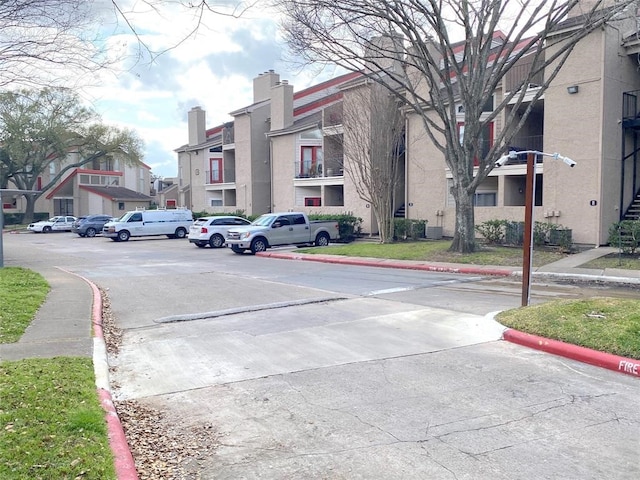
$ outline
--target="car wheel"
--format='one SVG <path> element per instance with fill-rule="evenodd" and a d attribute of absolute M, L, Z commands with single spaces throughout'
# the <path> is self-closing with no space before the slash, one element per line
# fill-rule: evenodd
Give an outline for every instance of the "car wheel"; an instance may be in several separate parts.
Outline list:
<path fill-rule="evenodd" d="M 85 237 L 85 234 L 78 233 L 79 236 L 81 237 Z"/>
<path fill-rule="evenodd" d="M 326 232 L 322 232 L 317 235 L 315 241 L 315 245 L 318 246 L 328 246 L 329 244 L 329 240 L 330 240 L 329 236 Z"/>
<path fill-rule="evenodd" d="M 91 238 L 94 237 L 95 237 L 96 233 L 97 233 L 95 228 L 94 228 L 91 227 L 86 230 L 86 236 Z"/>
<path fill-rule="evenodd" d="M 225 239 L 219 234 L 215 234 L 211 236 L 209 240 L 209 244 L 211 248 L 220 248 L 224 245 L 225 241 Z"/>
<path fill-rule="evenodd" d="M 180 227 L 176 229 L 175 233 L 174 238 L 183 239 L 187 236 L 187 232 L 184 228 Z"/>
<path fill-rule="evenodd" d="M 130 233 L 129 232 L 125 230 L 121 230 L 118 234 L 117 237 L 118 241 L 122 241 L 124 242 L 128 241 L 130 237 Z"/>
<path fill-rule="evenodd" d="M 42 232 L 45 233 L 50 233 L 52 230 L 53 229 L 49 226 L 44 226 Z"/>
<path fill-rule="evenodd" d="M 244 253 L 244 249 L 242 249 L 234 245 L 231 248 L 234 253 L 238 254 L 242 254 Z"/>
<path fill-rule="evenodd" d="M 251 252 L 254 254 L 266 251 L 267 247 L 267 243 L 265 239 L 261 238 L 258 238 L 253 240 L 251 244 Z"/>

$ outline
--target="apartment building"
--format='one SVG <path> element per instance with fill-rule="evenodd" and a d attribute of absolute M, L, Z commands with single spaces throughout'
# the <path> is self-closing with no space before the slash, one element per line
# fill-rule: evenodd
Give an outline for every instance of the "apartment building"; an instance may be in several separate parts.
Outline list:
<path fill-rule="evenodd" d="M 311 213 L 351 213 L 363 219 L 363 232 L 376 233 L 376 220 L 369 205 L 361 199 L 345 170 L 350 160 L 345 154 L 345 133 L 355 126 L 344 122 L 349 97 L 365 85 L 359 74 L 348 74 L 299 92 L 272 70 L 257 77 L 254 82 L 254 104 L 231 113 L 234 121 L 206 131 L 204 113 L 198 106 L 189 113 L 189 144 L 178 149 L 180 167 L 179 184 L 185 205 L 214 212 L 241 210 L 253 214 L 279 210 L 301 210 Z M 533 107 L 533 112 L 509 149 L 558 153 L 576 161 L 574 169 L 546 155 L 537 158 L 534 219 L 571 229 L 574 244 L 606 245 L 610 226 L 621 219 L 640 215 L 640 106 L 637 101 L 640 90 L 640 44 L 636 15 L 632 15 L 594 32 L 578 44 L 556 78 Z M 453 236 L 455 224 L 455 204 L 450 192 L 451 176 L 441 152 L 432 145 L 416 115 L 407 115 L 405 149 L 402 160 L 403 174 L 394 199 L 397 216 L 428 221 L 428 225 L 439 227 L 445 236 Z M 475 194 L 475 223 L 498 219 L 522 221 L 524 217 L 526 168 L 525 157 L 492 171 Z M 525 56 L 496 90 L 493 101 L 485 106 L 488 113 L 518 81 L 519 67 L 526 68 Z M 488 147 L 505 122 L 509 109 L 487 127 L 482 139 Z M 574 28 L 579 28 L 579 20 L 568 19 L 548 41 L 552 44 Z M 459 108 L 458 127 L 461 135 L 464 129 L 464 112 Z M 527 98 L 540 87 L 535 81 L 527 85 Z M 507 41 L 496 31 L 496 41 Z"/>
<path fill-rule="evenodd" d="M 178 182 L 180 201 L 196 211 L 229 212 L 240 210 L 253 215 L 279 210 L 291 210 L 306 206 L 308 212 L 317 211 L 325 205 L 333 207 L 324 211 L 331 213 L 345 211 L 342 163 L 342 158 L 334 155 L 329 158 L 324 155 L 325 140 L 322 129 L 324 115 L 341 102 L 340 86 L 360 75 L 351 73 L 330 80 L 296 93 L 287 81 L 281 81 L 278 73 L 269 71 L 257 76 L 253 83 L 253 103 L 230 113 L 234 121 L 206 129 L 206 112 L 200 107 L 193 107 L 188 114 L 189 143 L 177 148 L 179 169 Z"/>
<path fill-rule="evenodd" d="M 637 17 L 632 16 L 594 32 L 578 44 L 554 81 L 534 107 L 534 111 L 513 145 L 513 150 L 535 150 L 547 153 L 558 153 L 574 160 L 578 164 L 573 168 L 546 156 L 539 157 L 536 166 L 536 191 L 534 219 L 571 229 L 574 244 L 602 245 L 607 243 L 610 226 L 632 212 L 639 193 L 640 177 L 637 136 L 638 100 L 640 84 Z M 420 120 L 411 115 L 408 120 L 407 159 L 407 217 L 427 219 L 429 224 L 441 226 L 445 235 L 453 235 L 455 223 L 455 204 L 449 191 L 451 175 L 440 154 L 421 133 Z M 494 219 L 520 221 L 524 218 L 526 168 L 525 157 L 519 157 L 521 162 L 511 162 L 504 167 L 494 170 L 475 193 L 475 224 Z M 515 82 L 518 72 L 516 68 L 494 94 L 496 104 Z M 579 28 L 579 22 L 569 19 L 548 41 L 552 43 L 573 28 Z M 487 142 L 502 127 L 503 115 L 486 132 Z M 464 112 L 459 112 L 458 126 L 464 128 Z M 533 83 L 527 87 L 531 92 L 538 87 Z"/>
<path fill-rule="evenodd" d="M 35 213 L 48 212 L 49 216 L 58 215 L 69 215 L 80 216 L 94 214 L 104 214 L 118 217 L 127 211 L 142 207 L 148 208 L 151 202 L 150 191 L 150 167 L 142 163 L 131 165 L 114 157 L 106 157 L 66 171 L 51 189 L 37 199 L 34 210 Z M 51 162 L 48 169 L 37 180 L 35 190 L 40 190 L 47 185 L 70 163 L 78 163 L 77 154 L 72 152 L 65 158 Z M 24 213 L 26 209 L 26 201 L 23 195 L 16 194 L 11 198 L 3 197 L 3 208 L 5 213 Z"/>

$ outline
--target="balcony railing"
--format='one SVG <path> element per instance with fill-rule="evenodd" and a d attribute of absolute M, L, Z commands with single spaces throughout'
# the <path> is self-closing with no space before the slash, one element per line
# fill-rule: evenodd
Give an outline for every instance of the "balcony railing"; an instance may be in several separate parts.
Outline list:
<path fill-rule="evenodd" d="M 222 142 L 224 145 L 233 144 L 235 143 L 234 138 L 234 125 L 232 124 L 230 125 L 225 125 L 223 128 L 222 136 L 223 138 Z"/>
<path fill-rule="evenodd" d="M 521 83 L 527 78 L 532 68 L 533 63 L 529 62 L 530 63 L 524 63 L 513 66 L 505 76 L 505 88 L 507 93 L 520 88 Z M 528 88 L 533 88 L 538 86 L 544 82 L 544 72 L 539 72 L 528 81 Z"/>
<path fill-rule="evenodd" d="M 343 176 L 343 171 L 341 164 L 342 159 L 340 157 L 340 162 L 334 161 L 330 162 L 324 161 L 313 164 L 297 161 L 295 165 L 296 178 L 322 178 Z"/>

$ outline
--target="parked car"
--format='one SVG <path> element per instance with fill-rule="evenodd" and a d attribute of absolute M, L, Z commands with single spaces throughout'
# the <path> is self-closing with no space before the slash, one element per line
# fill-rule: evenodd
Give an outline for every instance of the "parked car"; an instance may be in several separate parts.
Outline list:
<path fill-rule="evenodd" d="M 310 220 L 304 212 L 282 212 L 265 214 L 256 219 L 251 225 L 230 229 L 227 235 L 226 244 L 236 253 L 241 254 L 246 250 L 250 250 L 254 254 L 275 246 L 287 245 L 306 246 L 304 245 L 327 246 L 330 241 L 339 239 L 339 226 L 337 220 Z"/>
<path fill-rule="evenodd" d="M 39 233 L 48 233 L 54 231 L 71 231 L 73 222 L 77 220 L 77 218 L 73 216 L 54 216 L 47 220 L 44 220 L 29 224 L 27 230 Z"/>
<path fill-rule="evenodd" d="M 112 216 L 100 214 L 98 215 L 91 215 L 83 217 L 79 217 L 72 225 L 71 231 L 78 234 L 81 237 L 94 237 L 97 233 L 101 233 L 106 223 L 115 220 Z"/>
<path fill-rule="evenodd" d="M 211 216 L 207 217 L 202 217 L 198 219 L 191 225 L 188 236 L 189 242 L 194 244 L 198 247 L 202 248 L 208 245 L 212 248 L 219 248 L 224 246 L 226 236 L 229 229 L 235 227 L 248 225 L 252 222 L 244 218 L 235 216 Z"/>

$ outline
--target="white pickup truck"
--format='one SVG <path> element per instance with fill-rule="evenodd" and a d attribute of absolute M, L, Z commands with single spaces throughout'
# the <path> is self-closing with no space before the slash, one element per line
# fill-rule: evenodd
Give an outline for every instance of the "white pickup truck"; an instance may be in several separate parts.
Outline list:
<path fill-rule="evenodd" d="M 306 214 L 298 212 L 267 213 L 256 219 L 251 225 L 229 229 L 227 233 L 226 244 L 236 253 L 240 254 L 249 249 L 253 254 L 264 251 L 271 247 L 285 245 L 295 245 L 300 246 L 304 245 L 327 246 L 330 241 L 339 239 L 338 221 L 310 221 Z"/>

